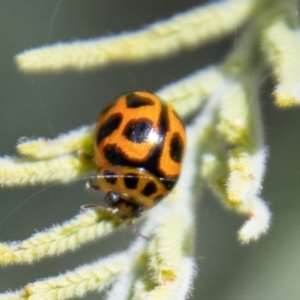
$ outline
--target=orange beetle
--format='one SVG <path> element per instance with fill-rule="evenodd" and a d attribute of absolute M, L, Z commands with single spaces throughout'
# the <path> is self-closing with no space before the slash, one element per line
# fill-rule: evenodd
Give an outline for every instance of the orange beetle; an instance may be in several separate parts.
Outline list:
<path fill-rule="evenodd" d="M 121 219 L 130 219 L 140 216 L 143 211 L 151 208 L 163 199 L 171 190 L 177 181 L 180 174 L 186 139 L 185 128 L 172 106 L 161 101 L 156 95 L 142 91 L 134 91 L 122 95 L 107 104 L 98 118 L 95 135 L 95 162 L 98 168 L 97 184 L 89 181 L 89 187 L 101 190 L 106 193 L 105 200 L 109 207 L 114 210 Z"/>

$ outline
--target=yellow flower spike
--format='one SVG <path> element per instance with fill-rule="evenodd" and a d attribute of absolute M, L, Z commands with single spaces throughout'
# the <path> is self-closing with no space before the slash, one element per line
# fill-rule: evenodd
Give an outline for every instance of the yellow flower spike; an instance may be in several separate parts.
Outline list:
<path fill-rule="evenodd" d="M 114 283 L 112 287 L 107 293 L 105 297 L 106 300 L 116 300 L 114 299 L 123 300 L 132 299 L 132 296 L 136 287 L 138 281 L 143 281 L 144 285 L 147 286 L 147 290 L 154 286 L 151 280 L 150 281 L 147 265 L 148 256 L 146 252 L 147 240 L 141 237 L 138 239 L 136 239 L 132 246 L 128 250 L 126 253 L 127 262 L 123 273 L 119 276 L 118 280 Z M 147 219 L 140 232 L 149 238 L 150 234 L 157 225 L 155 217 L 154 220 Z"/>
<path fill-rule="evenodd" d="M 13 249 L 8 244 L 4 243 L 0 243 L 0 265 L 2 260 L 3 261 L 9 262 L 12 261 L 16 258 Z"/>
<path fill-rule="evenodd" d="M 9 244 L 0 244 L 0 265 L 4 265 L 18 263 L 30 263 L 44 257 L 57 255 L 68 251 L 76 249 L 81 245 L 87 243 L 103 236 L 111 232 L 119 225 L 117 220 L 114 215 L 106 213 L 105 211 L 101 212 L 97 210 L 89 210 L 80 214 L 75 218 L 60 225 L 51 228 L 40 233 L 37 233 L 30 238 L 22 242 L 13 242 Z"/>
<path fill-rule="evenodd" d="M 241 213 L 248 215 L 248 219 L 239 231 L 238 234 L 238 238 L 241 243 L 248 243 L 251 241 L 256 241 L 261 235 L 266 233 L 270 227 L 271 219 L 271 213 L 266 203 L 258 196 L 253 196 L 241 209 Z"/>
<path fill-rule="evenodd" d="M 27 285 L 25 289 L 27 295 L 26 299 L 37 300 L 45 299 L 50 300 L 68 299 L 76 297 L 82 297 L 89 291 L 100 291 L 113 282 L 121 272 L 123 272 L 127 259 L 126 252 L 119 254 L 117 254 L 89 265 L 80 267 L 71 272 L 68 272 L 62 275 L 56 277 L 50 278 Z"/>
<path fill-rule="evenodd" d="M 248 200 L 258 194 L 260 190 L 265 167 L 266 153 L 263 146 L 263 139 L 261 125 L 261 119 L 259 113 L 257 100 L 254 94 L 251 98 L 249 92 L 250 88 L 251 77 L 243 80 L 248 82 L 248 88 L 241 82 L 236 81 L 235 83 L 228 87 L 228 94 L 225 93 L 225 103 L 227 95 L 230 99 L 225 104 L 230 105 L 231 109 L 221 106 L 219 125 L 220 132 L 225 140 L 234 148 L 228 152 L 228 177 L 226 185 L 227 199 L 228 203 L 233 207 L 237 207 L 246 204 Z M 225 123 L 230 124 L 242 124 L 243 131 L 239 126 L 232 125 L 229 131 L 224 130 L 221 125 Z M 229 127 L 224 126 L 225 129 Z"/>
<path fill-rule="evenodd" d="M 264 174 L 266 155 L 265 149 L 259 149 L 251 155 L 247 149 L 241 148 L 237 148 L 230 151 L 229 156 L 229 177 L 227 183 L 227 197 L 230 204 L 234 207 L 241 205 L 246 205 L 249 200 L 255 196 L 260 192 L 262 179 Z"/>
<path fill-rule="evenodd" d="M 226 164 L 226 161 L 224 157 L 218 156 L 214 153 L 206 152 L 201 155 L 201 162 L 200 167 L 201 165 L 200 173 L 203 179 L 207 181 L 212 188 L 213 192 L 217 194 L 221 199 L 225 205 L 228 205 L 227 201 L 226 182 L 228 178 L 228 172 Z"/>
<path fill-rule="evenodd" d="M 167 282 L 176 280 L 178 276 L 182 258 L 186 255 L 185 243 L 186 245 L 189 240 L 193 240 L 192 236 L 193 232 L 192 228 L 190 227 L 193 217 L 182 211 L 182 209 L 176 210 L 169 208 L 172 210 L 172 214 L 165 216 L 161 223 L 157 225 L 157 230 L 155 230 L 148 249 L 149 261 L 149 266 L 151 270 L 152 276 L 151 275 L 153 281 L 161 285 Z"/>
<path fill-rule="evenodd" d="M 227 183 L 227 197 L 229 204 L 235 207 L 243 204 L 245 198 L 249 199 L 249 197 L 253 195 L 253 193 L 249 194 L 251 190 L 252 182 L 254 176 L 251 171 L 252 164 L 251 158 L 248 152 L 244 149 L 234 149 L 229 155 L 229 177 Z"/>
<path fill-rule="evenodd" d="M 223 83 L 207 101 L 206 105 L 203 107 L 202 112 L 195 121 L 196 126 L 201 129 L 197 141 L 197 164 L 200 180 L 206 180 L 211 186 L 213 191 L 219 194 L 221 193 L 221 197 L 225 195 L 225 184 L 228 174 L 225 155 L 224 154 L 224 147 L 223 142 L 216 127 L 218 114 L 218 109 L 223 99 L 224 92 L 227 88 L 228 83 L 225 80 Z"/>
<path fill-rule="evenodd" d="M 25 296 L 23 291 L 17 291 L 15 292 L 9 292 L 2 294 L 0 294 L 0 300 L 25 300 L 29 299 Z"/>
<path fill-rule="evenodd" d="M 219 68 L 215 67 L 208 67 L 208 68 L 198 71 L 178 81 L 168 85 L 156 92 L 159 97 L 172 104 L 180 116 L 183 118 L 187 116 L 199 108 L 203 103 L 218 87 L 222 85 L 225 79 Z"/>
<path fill-rule="evenodd" d="M 247 149 L 241 148 L 236 148 L 229 152 L 228 158 L 211 153 L 206 153 L 202 154 L 201 169 L 201 174 L 209 183 L 213 187 L 213 191 L 220 197 L 222 201 L 228 208 L 232 209 L 241 214 L 246 215 L 248 219 L 239 231 L 237 236 L 242 243 L 247 243 L 256 240 L 269 229 L 271 220 L 271 213 L 266 203 L 258 196 L 260 192 L 264 172 L 266 156 L 266 150 L 262 148 L 251 154 Z M 227 159 L 229 159 L 229 169 L 227 165 Z"/>
<path fill-rule="evenodd" d="M 93 140 L 94 126 L 84 126 L 84 127 L 74 130 L 66 134 L 63 134 L 52 140 L 42 138 L 35 140 L 27 140 L 23 141 L 24 139 L 17 145 L 18 152 L 22 155 L 31 157 L 37 159 L 47 159 L 62 155 L 67 154 L 81 150 L 88 154 L 92 153 L 93 145 L 94 141 Z"/>
<path fill-rule="evenodd" d="M 189 292 L 191 288 L 191 283 L 190 278 L 194 278 L 195 274 L 196 265 L 194 259 L 187 257 L 183 258 L 180 264 L 180 269 L 177 277 L 172 281 L 168 281 L 161 285 L 156 286 L 153 290 L 149 291 L 148 288 L 148 284 L 142 280 L 138 280 L 135 286 L 134 296 L 133 294 L 132 300 L 180 300 L 185 299 Z"/>
<path fill-rule="evenodd" d="M 278 83 L 275 89 L 275 94 L 276 104 L 282 107 L 288 107 L 300 104 L 300 63 L 299 59 L 300 47 L 300 41 L 298 32 L 288 26 L 284 20 L 279 19 L 263 31 L 262 38 L 262 42 L 266 57 L 269 61 L 273 70 L 275 76 Z"/>
<path fill-rule="evenodd" d="M 249 108 L 249 96 L 246 92 L 243 86 L 240 83 L 236 82 L 229 85 L 223 97 L 222 101 L 220 101 L 219 114 L 219 120 L 217 128 L 226 141 L 232 144 L 244 145 L 249 143 L 249 115 L 251 115 Z"/>
<path fill-rule="evenodd" d="M 19 69 L 26 72 L 55 71 L 60 71 L 68 69 L 76 69 L 80 70 L 98 67 L 115 62 L 134 61 L 148 60 L 152 58 L 166 56 L 177 52 L 183 48 L 187 48 L 194 47 L 223 36 L 233 31 L 250 17 L 255 11 L 255 0 L 228 0 L 223 2 L 211 4 L 194 8 L 187 12 L 176 15 L 168 20 L 155 23 L 139 31 L 119 35 L 86 41 L 81 41 L 70 43 L 61 43 L 54 45 L 25 51 L 19 54 L 16 59 Z"/>
<path fill-rule="evenodd" d="M 31 185 L 43 183 L 62 182 L 69 182 L 89 171 L 94 169 L 93 163 L 89 160 L 71 155 L 65 155 L 60 157 L 54 158 L 48 160 L 34 161 L 29 162 L 16 160 L 8 157 L 0 158 L 0 186 L 9 186 L 7 187 L 16 186 Z"/>

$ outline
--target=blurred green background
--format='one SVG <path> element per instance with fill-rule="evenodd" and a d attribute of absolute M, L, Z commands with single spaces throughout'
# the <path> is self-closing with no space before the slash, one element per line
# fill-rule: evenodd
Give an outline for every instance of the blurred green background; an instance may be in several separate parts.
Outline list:
<path fill-rule="evenodd" d="M 143 89 L 154 91 L 165 85 L 189 74 L 197 69 L 220 61 L 234 43 L 235 36 L 198 49 L 184 52 L 166 59 L 136 65 L 120 64 L 83 73 L 73 72 L 28 75 L 18 72 L 13 57 L 23 50 L 60 41 L 70 41 L 110 35 L 138 28 L 198 5 L 201 1 L 123 0 L 98 1 L 63 0 L 33 1 L 1 0 L 0 8 L 0 155 L 13 155 L 19 138 L 26 136 L 31 138 L 40 137 L 52 138 L 59 134 L 86 124 L 94 123 L 104 103 L 119 94 L 128 90 Z M 291 300 L 300 298 L 300 203 L 299 199 L 300 187 L 300 109 L 280 110 L 275 107 L 270 96 L 272 92 L 272 79 L 269 73 L 262 79 L 260 96 L 266 140 L 269 150 L 268 166 L 264 183 L 263 196 L 269 204 L 274 215 L 271 228 L 268 234 L 255 243 L 245 246 L 240 245 L 236 238 L 236 232 L 244 222 L 243 218 L 225 210 L 208 192 L 200 198 L 196 213 L 198 219 L 196 249 L 198 272 L 192 299 L 213 300 Z M 78 213 L 80 204 L 102 201 L 102 195 L 86 191 L 84 180 L 72 184 L 23 188 L 0 189 L 0 242 L 26 239 L 35 232 L 71 218 Z M 129 227 L 111 236 L 86 246 L 75 252 L 52 259 L 47 258 L 30 266 L 11 266 L 0 269 L 0 292 L 17 289 L 29 282 L 61 273 L 128 247 L 135 237 Z M 25 199 L 24 205 L 3 222 L 1 221 Z M 98 294 L 89 294 L 86 299 L 100 299 Z"/>

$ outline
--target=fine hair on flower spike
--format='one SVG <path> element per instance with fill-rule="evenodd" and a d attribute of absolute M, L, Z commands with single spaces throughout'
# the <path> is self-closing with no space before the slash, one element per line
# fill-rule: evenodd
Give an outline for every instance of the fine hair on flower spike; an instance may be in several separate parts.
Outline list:
<path fill-rule="evenodd" d="M 278 220 L 270 235 L 274 199 L 268 188 L 277 181 L 268 179 L 264 193 L 264 177 L 269 170 L 279 183 L 272 187 L 276 194 L 288 201 L 286 181 L 298 177 L 283 172 L 291 157 L 285 156 L 290 147 L 281 145 L 272 134 L 280 135 L 292 119 L 290 111 L 276 117 L 276 110 L 300 106 L 300 51 L 298 1 L 223 0 L 200 3 L 117 1 L 88 3 L 59 1 L 44 3 L 45 7 L 29 3 L 0 4 L 0 11 L 3 33 L 3 66 L 0 71 L 2 84 L 0 170 L 1 201 L 0 232 L 0 300 L 98 298 L 101 292 L 106 300 L 153 299 L 165 300 L 202 299 L 276 299 L 271 292 L 275 287 L 265 287 L 269 273 L 292 282 L 280 261 L 267 246 L 275 235 L 283 249 L 290 235 L 276 228 L 281 221 L 278 212 L 273 219 Z M 36 277 L 28 271 L 28 263 L 41 268 Z M 288 133 L 283 141 L 293 140 L 293 148 L 297 149 L 298 136 L 292 139 Z M 19 276 L 10 265 L 18 265 L 26 271 Z M 296 153 L 290 168 L 298 169 Z M 249 252 L 254 253 L 251 262 L 245 260 Z M 266 95 L 274 99 L 272 104 L 265 100 Z M 12 198 L 10 206 L 5 206 L 5 201 Z M 274 167 L 273 159 L 282 169 Z M 225 210 L 218 210 L 219 203 Z M 274 247 L 274 254 L 281 249 Z M 246 247 L 255 241 L 255 246 Z M 47 189 L 56 186 L 57 190 Z"/>

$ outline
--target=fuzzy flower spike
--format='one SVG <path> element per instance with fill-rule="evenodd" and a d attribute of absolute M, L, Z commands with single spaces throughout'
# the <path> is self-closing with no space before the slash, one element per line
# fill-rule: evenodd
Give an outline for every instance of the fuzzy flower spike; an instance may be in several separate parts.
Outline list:
<path fill-rule="evenodd" d="M 100 291 L 107 289 L 107 299 L 161 299 L 187 299 L 190 293 L 196 269 L 193 254 L 194 246 L 195 202 L 200 196 L 199 186 L 209 185 L 225 207 L 245 216 L 246 221 L 237 234 L 241 244 L 256 240 L 270 227 L 271 212 L 260 195 L 267 156 L 258 100 L 259 78 L 267 65 L 272 69 L 276 83 L 274 95 L 278 106 L 282 107 L 299 105 L 300 64 L 299 55 L 300 44 L 296 26 L 290 12 L 296 9 L 296 1 L 227 0 L 197 7 L 146 27 L 140 30 L 91 40 L 57 44 L 24 51 L 16 56 L 17 65 L 22 72 L 61 72 L 65 70 L 85 70 L 113 64 L 122 61 L 139 62 L 168 56 L 187 48 L 198 47 L 243 27 L 232 51 L 217 65 L 208 66 L 162 88 L 156 92 L 159 97 L 172 104 L 182 119 L 195 115 L 193 120 L 187 127 L 187 149 L 179 182 L 171 193 L 158 205 L 144 214 L 144 224 L 140 230 L 147 238 L 138 237 L 126 251 L 116 253 L 58 276 L 29 283 L 18 291 L 0 294 L 0 299 L 67 299 L 84 295 L 90 291 Z M 17 146 L 19 156 L 0 158 L 0 185 L 10 187 L 60 182 L 68 182 L 96 171 L 96 165 L 86 157 L 93 156 L 93 124 L 60 135 L 52 140 L 46 138 L 22 140 Z M 23 241 L 0 243 L 0 261 L 1 265 L 33 263 L 44 257 L 62 254 L 108 234 L 125 224 L 114 214 L 103 210 L 88 209 L 82 212 L 70 220 L 35 234 Z"/>

